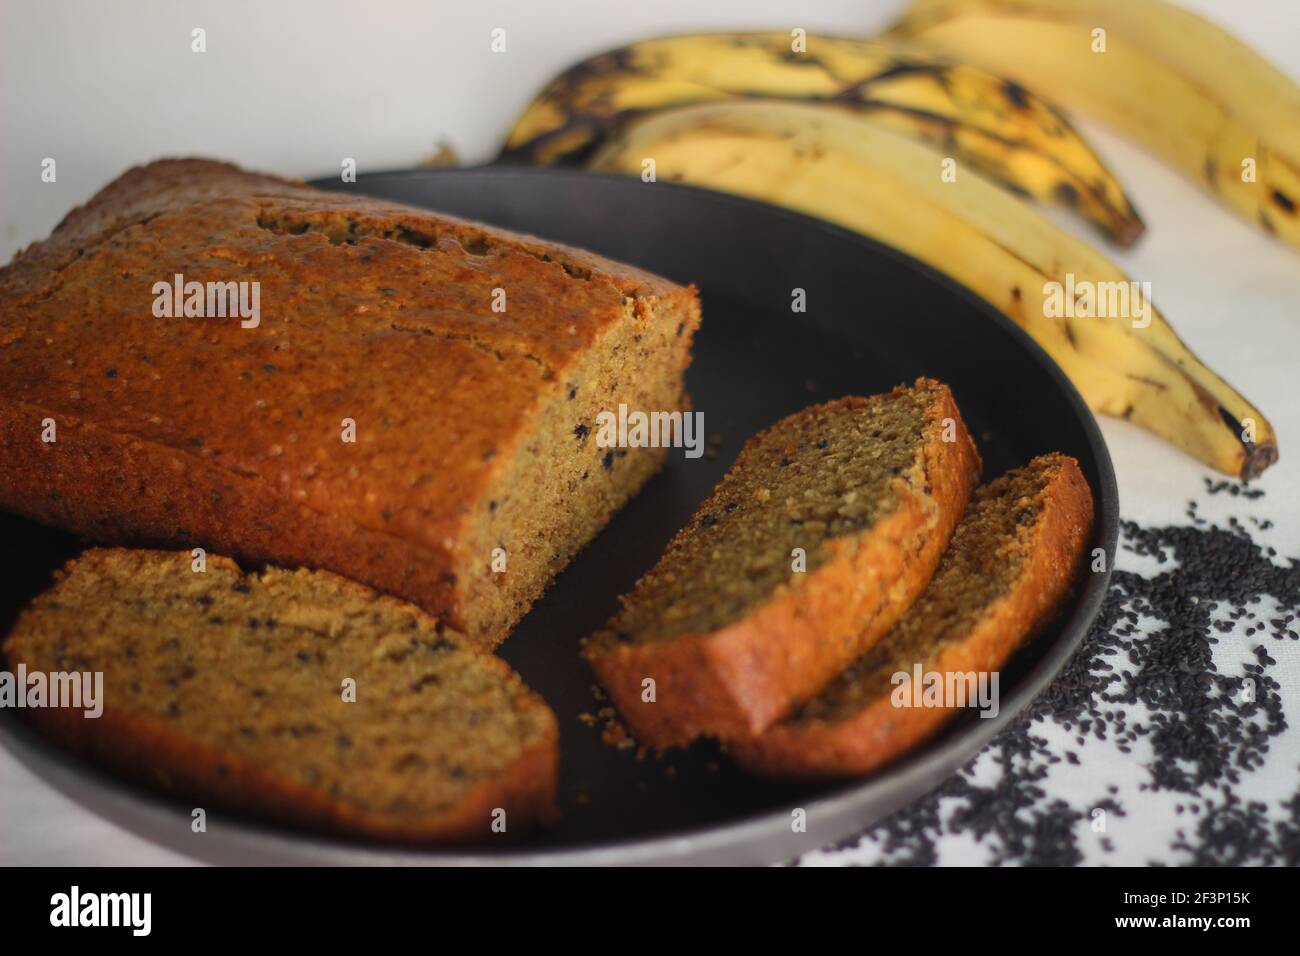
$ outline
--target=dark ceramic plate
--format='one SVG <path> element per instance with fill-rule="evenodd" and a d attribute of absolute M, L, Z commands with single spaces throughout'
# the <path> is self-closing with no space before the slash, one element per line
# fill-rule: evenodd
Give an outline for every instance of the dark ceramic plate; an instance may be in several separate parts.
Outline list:
<path fill-rule="evenodd" d="M 425 170 L 372 175 L 349 187 L 335 181 L 319 185 L 383 196 L 589 248 L 700 288 L 705 315 L 687 385 L 709 433 L 723 438 L 718 455 L 690 460 L 679 454 L 574 562 L 503 647 L 502 654 L 556 710 L 561 720 L 563 821 L 553 830 L 512 845 L 454 852 L 384 847 L 280 829 L 210 813 L 206 835 L 191 834 L 189 808 L 119 783 L 48 748 L 5 713 L 0 740 L 47 781 L 91 809 L 158 843 L 211 861 L 303 863 L 774 863 L 849 836 L 936 787 L 977 752 L 1046 686 L 1080 642 L 1099 607 L 1109 575 L 1090 574 L 1071 606 L 1003 671 L 1000 715 L 988 720 L 965 714 L 915 753 L 867 779 L 832 785 L 783 787 L 745 777 L 709 744 L 660 759 L 610 747 L 578 715 L 596 711 L 591 677 L 578 656 L 578 639 L 600 625 L 724 472 L 747 436 L 810 403 L 854 393 L 872 394 L 925 374 L 950 383 L 991 476 L 1055 449 L 1077 457 L 1098 499 L 1097 545 L 1114 554 L 1118 516 L 1116 485 L 1109 457 L 1093 417 L 1064 375 L 1024 333 L 982 301 L 906 256 L 842 229 L 774 207 L 688 188 L 560 171 L 489 168 L 473 170 Z M 77 545 L 67 536 L 5 516 L 0 524 L 1 626 Z M 807 312 L 791 311 L 792 289 L 805 289 Z M 793 832 L 792 810 L 806 811 L 807 832 Z"/>

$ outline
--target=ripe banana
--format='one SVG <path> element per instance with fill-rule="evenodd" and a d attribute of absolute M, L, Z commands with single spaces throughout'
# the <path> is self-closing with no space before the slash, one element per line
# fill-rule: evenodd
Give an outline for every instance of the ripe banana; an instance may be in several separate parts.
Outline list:
<path fill-rule="evenodd" d="M 636 118 L 660 109 L 746 96 L 833 103 L 879 124 L 930 143 L 1010 189 L 1079 214 L 1117 244 L 1128 246 L 1143 232 L 1143 224 L 1120 185 L 1069 123 L 1052 107 L 1014 83 L 974 67 L 945 64 L 931 55 L 901 52 L 886 43 L 812 35 L 794 38 L 782 33 L 692 35 L 653 39 L 596 56 L 559 75 L 525 111 L 509 134 L 501 159 L 544 165 L 582 162 L 602 141 Z"/>
<path fill-rule="evenodd" d="M 1132 283 L 1113 263 L 1021 202 L 977 176 L 958 173 L 954 182 L 941 177 L 942 156 L 928 147 L 840 111 L 820 106 L 769 101 L 729 101 L 660 112 L 636 123 L 592 157 L 591 169 L 643 173 L 653 159 L 655 176 L 745 195 L 825 218 L 909 253 L 978 293 L 1032 335 L 1060 365 L 1095 411 L 1130 419 L 1226 473 L 1251 478 L 1277 459 L 1276 434 L 1261 412 L 1206 367 L 1185 346 L 1148 300 L 1134 296 L 1127 310 L 1098 307 L 1102 297 Z M 1113 313 L 1110 318 L 1082 317 L 1086 311 Z"/>
<path fill-rule="evenodd" d="M 915 49 L 925 49 L 996 68 L 1074 108 L 1124 131 L 1197 181 L 1248 220 L 1290 244 L 1300 247 L 1300 87 L 1243 43 L 1197 15 L 1160 0 L 917 0 L 888 36 Z"/>

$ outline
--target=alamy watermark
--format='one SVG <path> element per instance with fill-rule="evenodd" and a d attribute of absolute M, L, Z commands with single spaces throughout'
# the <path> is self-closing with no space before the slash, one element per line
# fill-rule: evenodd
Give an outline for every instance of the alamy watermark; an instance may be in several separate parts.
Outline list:
<path fill-rule="evenodd" d="M 995 718 L 999 712 L 999 675 L 998 671 L 962 672 L 925 671 L 920 663 L 916 663 L 911 671 L 896 671 L 890 679 L 894 689 L 891 693 L 891 702 L 894 707 L 904 708 L 909 707 L 947 709 L 971 707 L 979 709 L 981 718 Z"/>
<path fill-rule="evenodd" d="M 0 708 L 58 708 L 81 709 L 85 718 L 98 719 L 103 713 L 103 672 L 29 672 L 25 664 L 19 663 L 16 672 L 0 670 Z"/>
<path fill-rule="evenodd" d="M 172 282 L 160 281 L 152 285 L 154 317 L 162 318 L 196 317 L 201 318 L 240 318 L 242 329 L 256 328 L 260 323 L 260 281 L 186 281 L 183 274 L 175 273 Z"/>
<path fill-rule="evenodd" d="M 616 413 L 608 410 L 599 412 L 596 417 L 596 439 L 598 447 L 607 448 L 623 447 L 684 448 L 686 458 L 700 458 L 704 451 L 704 416 L 702 412 L 662 411 L 647 412 L 638 410 L 629 411 L 627 404 L 621 402 Z"/>
<path fill-rule="evenodd" d="M 57 928 L 96 927 L 111 927 L 129 928 L 134 936 L 148 936 L 151 931 L 151 911 L 152 895 L 148 892 L 83 892 L 78 885 L 72 885 L 68 892 L 53 894 L 50 899 L 51 910 L 49 919 L 50 925 Z"/>
<path fill-rule="evenodd" d="M 1151 286 L 1149 282 L 1126 281 L 1096 282 L 1089 280 L 1076 280 L 1074 273 L 1066 273 L 1065 282 L 1049 281 L 1043 285 L 1044 305 L 1044 316 L 1048 318 L 1108 318 L 1129 319 L 1133 328 L 1147 328 L 1152 322 Z"/>

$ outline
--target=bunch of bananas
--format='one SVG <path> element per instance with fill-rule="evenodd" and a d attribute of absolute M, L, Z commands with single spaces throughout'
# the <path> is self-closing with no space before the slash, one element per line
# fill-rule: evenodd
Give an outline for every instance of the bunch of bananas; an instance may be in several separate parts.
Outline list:
<path fill-rule="evenodd" d="M 908 52 L 891 43 L 777 33 L 682 36 L 649 40 L 603 54 L 574 66 L 551 82 L 516 122 L 508 137 L 501 159 L 543 165 L 584 163 L 601 144 L 624 133 L 640 118 L 677 107 L 742 98 L 773 98 L 795 100 L 845 112 L 927 143 L 1016 192 L 1080 215 L 1112 241 L 1129 246 L 1143 231 L 1143 223 L 1117 180 L 1058 111 L 1016 83 L 977 68 L 940 62 L 931 56 Z"/>
<path fill-rule="evenodd" d="M 1277 459 L 1276 435 L 1263 414 L 1195 357 L 1130 278 L 1097 250 L 1058 228 L 1024 201 L 1025 197 L 1078 214 L 1111 242 L 1126 246 L 1142 233 L 1142 222 L 1117 180 L 1058 111 L 1029 91 L 1030 86 L 1116 123 L 1194 174 L 1232 206 L 1280 238 L 1300 243 L 1295 200 L 1300 191 L 1300 90 L 1254 54 L 1204 21 L 1157 0 L 917 0 L 902 22 L 873 41 L 778 33 L 684 36 L 650 40 L 597 56 L 564 72 L 529 106 L 509 135 L 502 159 L 641 174 L 652 158 L 656 177 L 750 196 L 837 222 L 925 261 L 996 305 L 1046 348 L 1096 412 L 1128 418 L 1225 473 L 1252 478 Z M 1134 290 L 1138 309 L 1088 318 L 1044 301 L 1048 289 Z M 1235 77 L 1212 100 L 1195 78 L 1200 63 L 1229 63 Z M 949 164 L 968 166 L 982 175 L 947 175 Z M 1080 59 L 1112 56 L 1104 68 Z"/>

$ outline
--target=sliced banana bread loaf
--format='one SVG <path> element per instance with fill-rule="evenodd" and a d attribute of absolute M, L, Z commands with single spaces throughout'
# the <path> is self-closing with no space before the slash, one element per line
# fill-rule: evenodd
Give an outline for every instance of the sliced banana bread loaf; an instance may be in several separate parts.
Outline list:
<path fill-rule="evenodd" d="M 821 687 L 883 634 L 926 585 L 978 478 L 979 459 L 947 386 L 925 379 L 872 398 L 851 397 L 809 408 L 778 423 L 746 443 L 735 463 L 652 570 L 639 581 L 607 628 L 589 638 L 584 653 L 640 741 L 658 747 L 684 744 L 700 734 L 738 740 L 759 733 Z"/>
<path fill-rule="evenodd" d="M 253 561 L 326 568 L 415 602 L 487 646 L 500 641 L 558 571 L 663 462 L 663 448 L 604 449 L 592 437 L 599 412 L 627 407 L 648 412 L 682 408 L 682 379 L 700 314 L 695 291 L 577 250 L 410 207 L 314 189 L 213 161 L 160 161 L 124 174 L 0 272 L 0 507 L 113 543 L 203 547 Z"/>
<path fill-rule="evenodd" d="M 393 840 L 452 841 L 515 833 L 552 814 L 558 755 L 556 717 L 497 656 L 479 651 L 417 608 L 326 572 L 271 570 L 245 574 L 229 559 L 209 556 L 205 572 L 193 571 L 189 553 L 97 548 L 68 563 L 54 586 L 23 612 L 3 647 L 11 671 L 24 664 L 28 672 L 103 672 L 102 717 L 89 719 L 80 709 L 27 709 L 22 712 L 57 743 L 152 785 L 187 797 L 209 810 L 224 806 L 301 826 L 337 830 Z"/>
<path fill-rule="evenodd" d="M 1091 533 L 1093 510 L 1091 493 L 1074 458 L 1048 454 L 979 489 L 925 593 L 884 639 L 847 669 L 816 698 L 754 740 L 738 742 L 731 751 L 741 764 L 762 774 L 804 777 L 839 776 L 869 772 L 904 752 L 932 733 L 961 706 L 973 706 L 981 674 L 985 681 L 1036 628 L 1049 618 L 1080 570 L 1080 559 Z M 929 688 L 915 684 L 918 667 Z M 935 690 L 935 700 L 926 700 L 927 690 Z"/>

